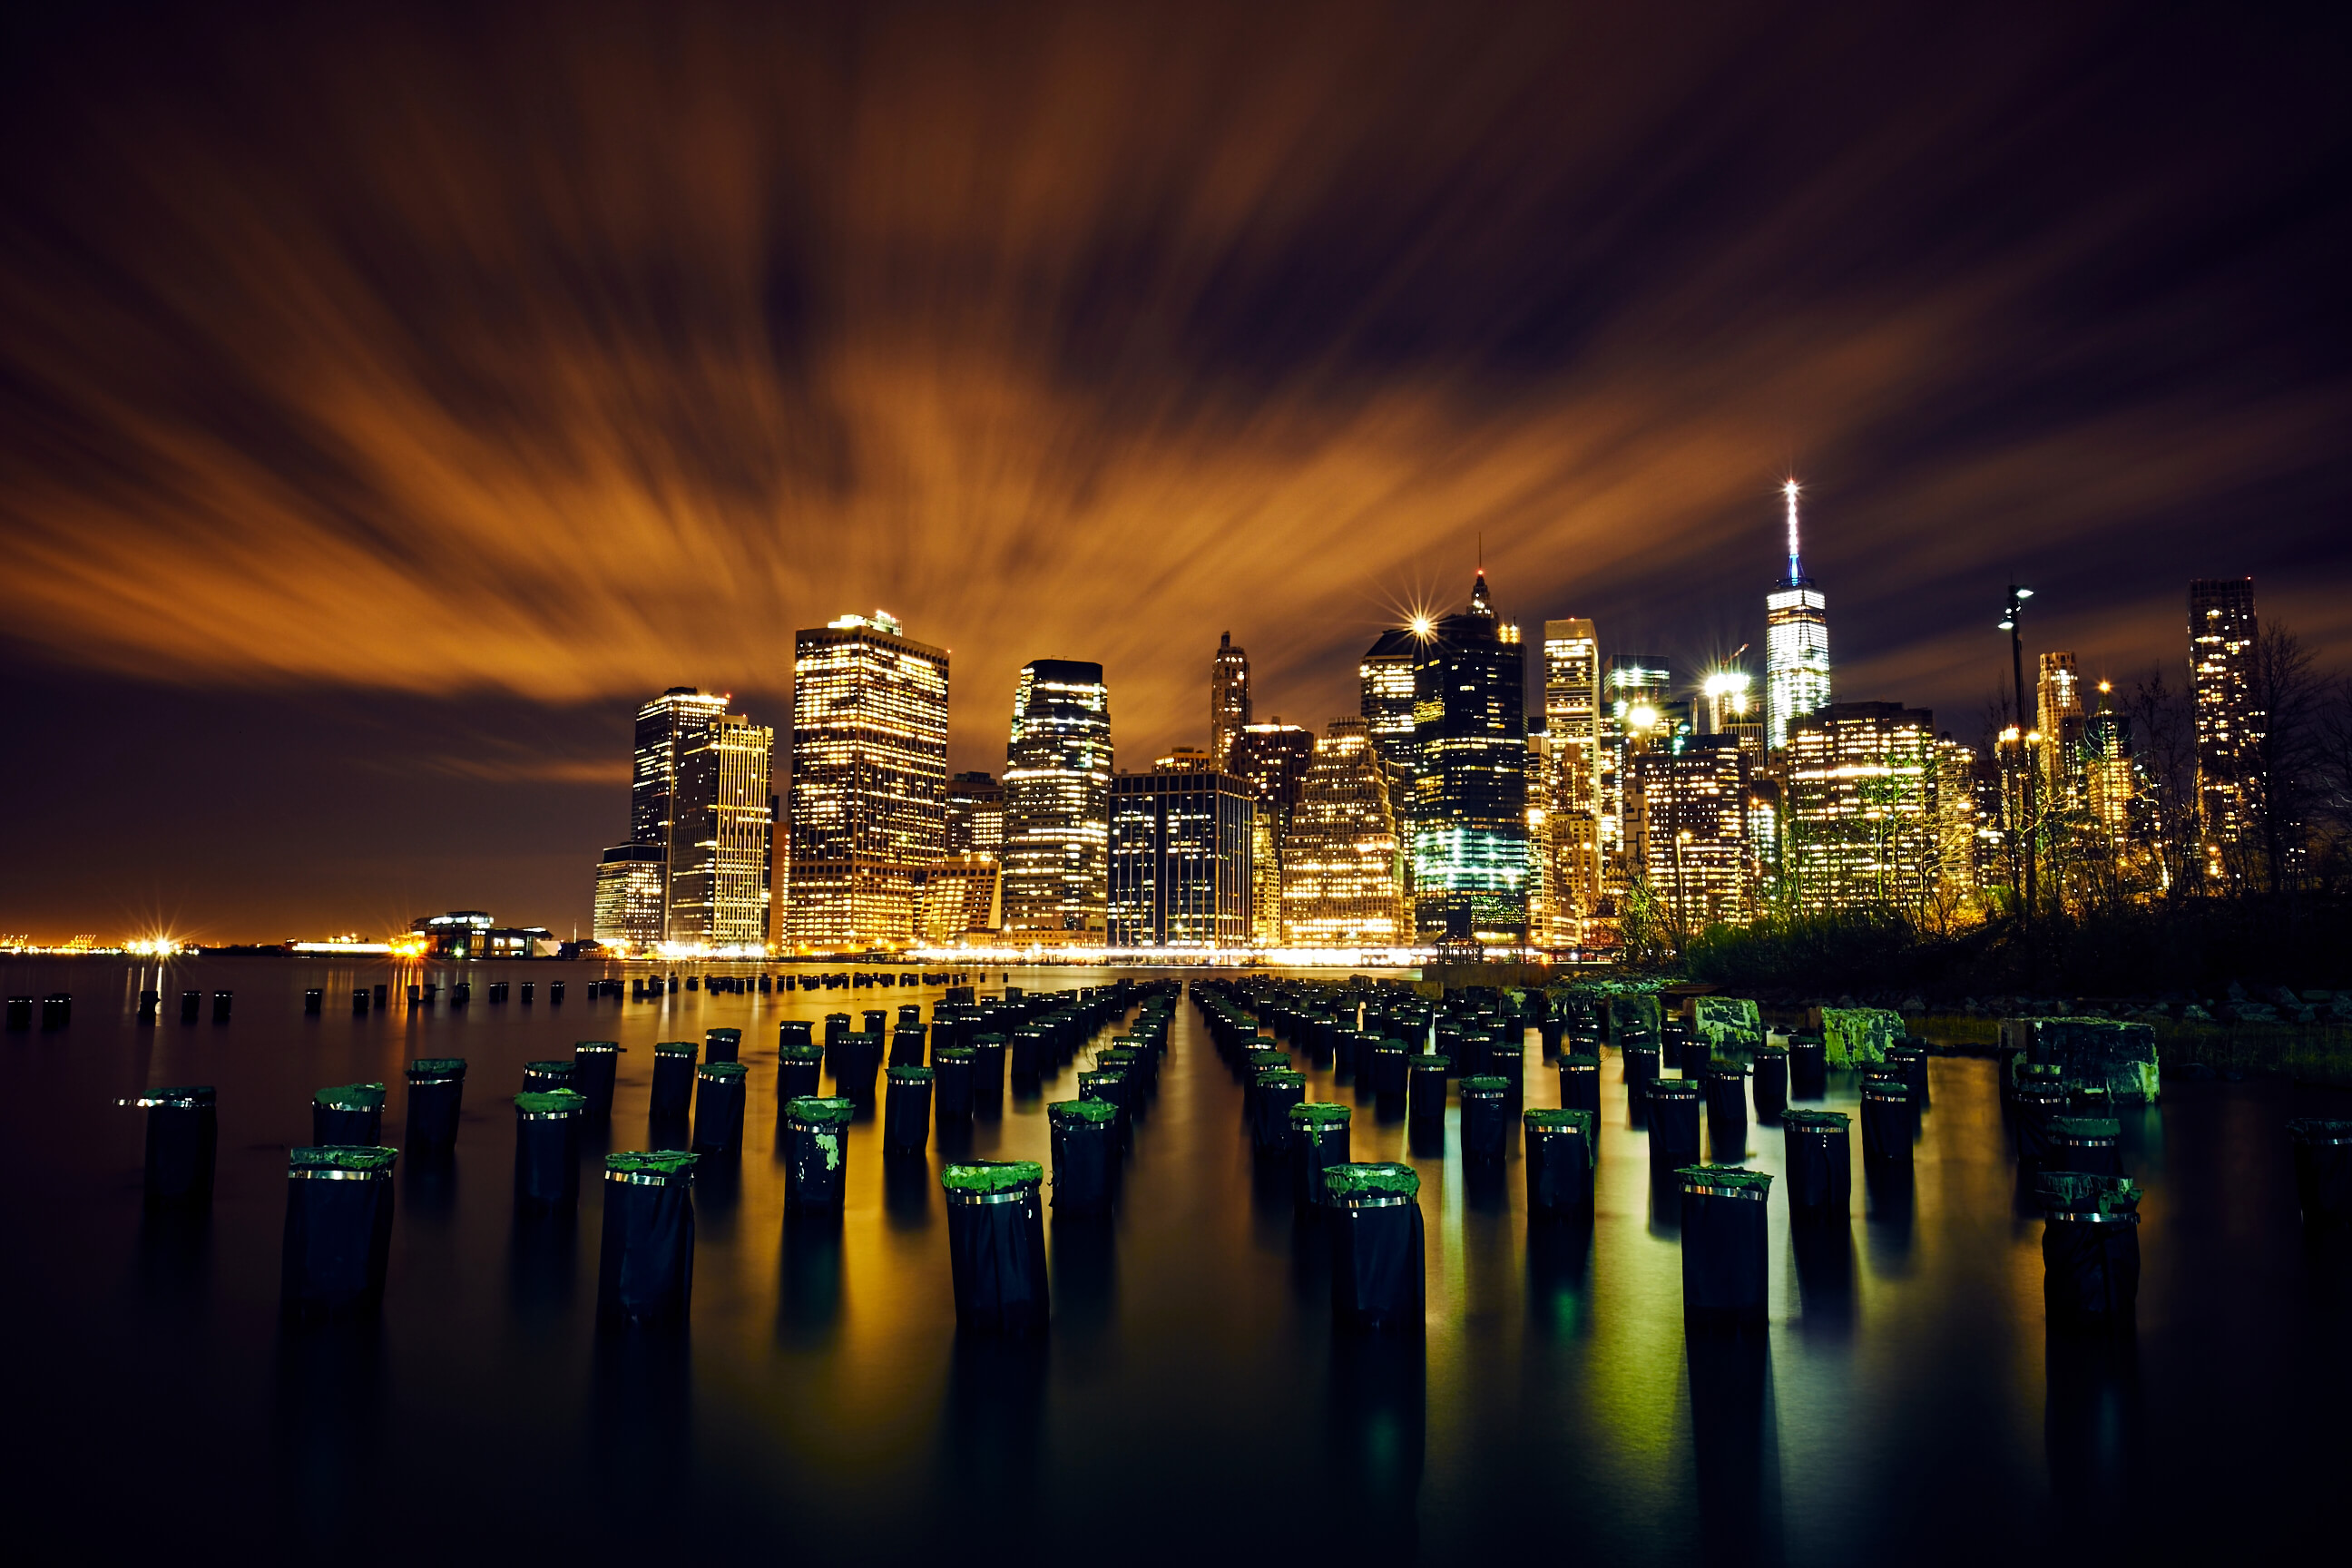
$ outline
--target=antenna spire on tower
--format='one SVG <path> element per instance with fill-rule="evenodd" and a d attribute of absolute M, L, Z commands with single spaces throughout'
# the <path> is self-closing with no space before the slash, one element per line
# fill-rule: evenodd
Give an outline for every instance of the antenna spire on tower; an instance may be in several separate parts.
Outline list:
<path fill-rule="evenodd" d="M 1798 499 L 1801 489 L 1797 481 L 1791 477 L 1782 486 L 1786 504 L 1789 584 L 1794 585 L 1803 582 L 1801 563 Z"/>

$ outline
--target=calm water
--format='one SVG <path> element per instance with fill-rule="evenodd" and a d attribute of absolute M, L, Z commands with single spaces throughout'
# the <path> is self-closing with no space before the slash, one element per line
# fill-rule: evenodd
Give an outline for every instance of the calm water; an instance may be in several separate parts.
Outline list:
<path fill-rule="evenodd" d="M 1050 1226 L 1056 1325 L 1043 1347 L 958 1342 L 935 1168 L 886 1172 L 872 1122 L 854 1134 L 846 1215 L 837 1230 L 786 1224 L 775 1147 L 775 1021 L 939 997 L 916 990 L 589 1003 L 584 965 L 477 965 L 470 1010 L 348 1016 L 352 986 L 415 973 L 257 960 L 136 968 L 95 960 L 0 967 L 8 994 L 74 991 L 70 1030 L 0 1037 L 0 1319 L 9 1360 L 4 1487 L 13 1523 L 71 1530 L 80 1556 L 280 1561 L 321 1552 L 363 1561 L 673 1552 L 691 1559 L 1167 1561 L 1207 1552 L 1404 1560 L 1774 1563 L 2058 1559 L 2127 1547 L 2142 1561 L 2273 1558 L 2339 1517 L 2352 1363 L 2352 1264 L 2300 1232 L 2282 1122 L 2341 1107 L 2269 1083 L 2187 1085 L 2125 1127 L 2126 1167 L 2147 1185 L 2137 1340 L 2094 1345 L 2044 1336 L 2038 1221 L 2021 1217 L 1990 1062 L 1939 1058 L 1909 1197 L 1857 1190 L 1848 1245 L 1794 1258 L 1775 1193 L 1772 1329 L 1763 1342 L 1685 1341 L 1672 1207 L 1655 1213 L 1614 1054 L 1605 1061 L 1599 1220 L 1588 1245 L 1528 1228 L 1518 1165 L 1489 1190 L 1359 1107 L 1356 1158 L 1408 1158 L 1423 1172 L 1430 1309 L 1421 1346 L 1334 1341 L 1319 1232 L 1294 1222 L 1286 1186 L 1254 1179 L 1237 1089 L 1186 1002 L 1114 1223 Z M 752 1083 L 740 1174 L 702 1187 L 691 1337 L 651 1342 L 594 1332 L 600 1187 L 591 1170 L 574 1223 L 518 1223 L 511 1202 L 512 1110 L 521 1064 L 598 1037 L 625 1045 L 609 1147 L 643 1147 L 653 1042 L 741 1026 Z M 386 1079 L 396 1140 L 405 1060 L 446 1054 L 470 1059 L 461 1141 L 445 1169 L 403 1158 L 387 1308 L 371 1327 L 282 1331 L 276 1314 L 286 1145 L 308 1141 L 309 1091 L 330 1082 Z M 141 1214 L 142 1113 L 114 1104 L 145 1086 L 220 1086 L 220 1184 L 208 1225 L 163 1226 Z M 1034 1099 L 974 1129 L 975 1153 L 1046 1159 L 1044 1107 Z M 235 1023 L 179 1025 L 178 991 L 234 987 Z M 486 1003 L 491 978 L 540 982 L 537 1005 Z M 1528 1103 L 1557 1104 L 1557 1079 L 1529 1046 Z M 1780 1131 L 1750 1124 L 1751 1163 L 1780 1169 Z M 133 1024 L 142 985 L 165 993 L 163 1024 Z M 300 1016 L 303 987 L 326 987 L 327 1016 Z M 1014 982 L 1059 988 L 1104 977 L 1075 972 Z M 1353 1098 L 1311 1073 L 1311 1098 Z"/>

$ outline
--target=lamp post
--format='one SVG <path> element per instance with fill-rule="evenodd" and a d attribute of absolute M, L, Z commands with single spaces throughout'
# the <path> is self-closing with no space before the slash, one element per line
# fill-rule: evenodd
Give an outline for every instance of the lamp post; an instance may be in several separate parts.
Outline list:
<path fill-rule="evenodd" d="M 2011 634 L 2012 648 L 2012 669 L 2020 743 L 2019 757 L 2021 773 L 2019 819 L 2012 830 L 2012 850 L 2021 856 L 2022 869 L 2022 916 L 2030 922 L 2036 902 L 2036 858 L 2030 835 L 2034 811 L 2034 770 L 2028 742 L 2029 727 L 2024 722 L 2025 688 L 2023 683 L 2021 623 L 2024 603 L 2033 596 L 2033 590 L 2011 583 L 2008 588 L 2006 605 L 1999 628 Z"/>

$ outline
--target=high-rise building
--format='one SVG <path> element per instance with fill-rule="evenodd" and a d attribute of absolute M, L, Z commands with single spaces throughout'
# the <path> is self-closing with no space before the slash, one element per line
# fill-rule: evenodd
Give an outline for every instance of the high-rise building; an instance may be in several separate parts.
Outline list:
<path fill-rule="evenodd" d="M 1528 873 L 1526 886 L 1528 939 L 1531 946 L 1547 946 L 1554 920 L 1553 911 L 1557 900 L 1549 847 L 1549 804 L 1559 792 L 1543 715 L 1540 711 L 1527 715 L 1524 793 Z"/>
<path fill-rule="evenodd" d="M 1003 791 L 994 776 L 985 772 L 966 772 L 954 774 L 947 784 L 947 847 L 950 854 L 980 854 L 994 858 L 1001 856 L 1003 836 Z"/>
<path fill-rule="evenodd" d="M 1213 663 L 1211 688 L 1210 754 L 1216 767 L 1228 766 L 1234 738 L 1251 723 L 1252 716 L 1248 660 L 1244 650 L 1232 646 L 1229 632 L 1221 634 L 1220 647 Z"/>
<path fill-rule="evenodd" d="M 1286 833 L 1305 776 L 1313 761 L 1316 741 L 1311 730 L 1282 723 L 1277 715 L 1271 723 L 1248 725 L 1233 738 L 1227 767 L 1247 781 L 1257 803 L 1258 821 L 1252 833 L 1255 848 L 1252 886 L 1255 901 L 1250 939 L 1258 945 L 1272 946 L 1281 942 L 1283 868 L 1281 856 Z"/>
<path fill-rule="evenodd" d="M 1916 910 L 1930 898 L 1939 880 L 1938 763 L 1932 713 L 1890 702 L 1835 703 L 1791 721 L 1785 757 L 1784 879 L 1799 908 L 1811 913 L 1877 905 Z"/>
<path fill-rule="evenodd" d="M 1936 795 L 1937 883 L 1948 903 L 1955 908 L 1979 887 L 1979 843 L 1988 825 L 1980 817 L 1977 779 L 1980 765 L 1975 750 L 1945 733 L 1935 745 Z"/>
<path fill-rule="evenodd" d="M 686 733 L 677 746 L 674 792 L 671 797 L 665 926 L 667 942 L 698 952 L 764 952 L 770 942 L 770 879 L 775 800 L 771 789 L 774 731 L 740 715 L 721 713 L 704 726 Z"/>
<path fill-rule="evenodd" d="M 1633 759 L 1642 752 L 1691 732 L 1688 702 L 1675 698 L 1672 664 L 1661 655 L 1622 654 L 1608 656 L 1602 669 L 1602 705 L 1598 721 L 1598 788 L 1596 825 L 1603 894 L 1622 894 L 1642 872 L 1645 840 L 1638 817 L 1641 802 L 1631 787 Z"/>
<path fill-rule="evenodd" d="M 1589 619 L 1557 619 L 1545 622 L 1545 736 L 1552 790 L 1546 805 L 1543 847 L 1549 895 L 1544 944 L 1559 949 L 1583 945 L 1582 922 L 1597 916 L 1602 888 L 1600 822 L 1601 795 L 1601 665 L 1594 624 Z"/>
<path fill-rule="evenodd" d="M 2075 656 L 2072 651 L 2053 650 L 2042 653 L 2038 658 L 2036 733 L 2040 736 L 2039 748 L 2045 810 L 2055 812 L 2080 807 L 2084 794 L 2084 711 Z"/>
<path fill-rule="evenodd" d="M 851 615 L 796 634 L 791 804 L 791 942 L 805 951 L 835 952 L 900 946 L 915 941 L 918 894 L 927 868 L 948 855 L 946 793 L 950 658 L 946 650 L 908 638 L 898 620 L 878 610 L 871 616 Z"/>
<path fill-rule="evenodd" d="M 1281 891 L 1283 942 L 1289 946 L 1319 949 L 1396 948 L 1412 945 L 1412 926 L 1406 916 L 1401 874 L 1401 849 L 1386 774 L 1362 719 L 1336 719 L 1318 742 L 1292 814 L 1281 853 L 1286 877 Z"/>
<path fill-rule="evenodd" d="M 2259 813 L 2264 782 L 2262 752 L 2266 737 L 2267 716 L 2262 710 L 2254 672 L 2259 630 L 2252 578 L 2192 580 L 2189 589 L 2189 615 L 2200 811 L 2208 876 L 2220 880 L 2236 874 L 2240 849 Z"/>
<path fill-rule="evenodd" d="M 1713 923 L 1740 923 L 1751 917 L 1755 869 L 1748 818 L 1749 802 L 1748 760 L 1735 736 L 1686 736 L 1637 752 L 1633 757 L 1631 784 L 1642 805 L 1637 815 L 1644 835 L 1643 856 L 1652 893 L 1672 926 L 1685 940 Z"/>
<path fill-rule="evenodd" d="M 1360 659 L 1360 712 L 1376 752 L 1388 773 L 1391 800 L 1398 813 L 1400 832 L 1410 837 L 1409 798 L 1416 768 L 1416 733 L 1414 715 L 1414 670 L 1427 626 L 1418 622 L 1415 627 L 1396 627 L 1383 633 Z"/>
<path fill-rule="evenodd" d="M 1414 672 L 1416 773 L 1412 814 L 1415 925 L 1419 940 L 1436 942 L 1521 945 L 1528 941 L 1526 888 L 1528 868 L 1525 789 L 1524 650 L 1518 628 L 1496 616 L 1481 570 L 1465 610 L 1440 620 L 1420 645 Z"/>
<path fill-rule="evenodd" d="M 632 842 L 605 849 L 599 866 L 594 896 L 593 936 L 599 943 L 630 952 L 650 951 L 664 940 L 667 857 L 661 845 Z"/>
<path fill-rule="evenodd" d="M 1007 941 L 1022 944 L 1100 945 L 1106 941 L 1108 895 L 1108 863 L 1113 756 L 1107 690 L 1099 663 L 1040 658 L 1024 666 L 1017 679 L 1004 778 L 1003 920 Z"/>
<path fill-rule="evenodd" d="M 2112 710 L 2112 684 L 2102 680 L 2096 687 L 2098 709 L 2084 718 L 2080 766 L 2084 778 L 2084 804 L 2090 817 L 2112 845 L 2121 847 L 2132 834 L 2138 771 L 2129 716 Z"/>
<path fill-rule="evenodd" d="M 1150 773 L 1116 775 L 1111 784 L 1108 932 L 1111 946 L 1235 948 L 1248 941 L 1252 917 L 1252 831 L 1258 805 L 1249 782 L 1215 766 L 1206 755 L 1195 752 L 1164 758 Z"/>
<path fill-rule="evenodd" d="M 1784 483 L 1788 554 L 1786 581 L 1767 595 L 1765 723 L 1767 745 L 1775 752 L 1787 744 L 1789 727 L 1797 718 L 1819 710 L 1831 701 L 1831 675 L 1824 596 L 1803 573 L 1800 552 L 1797 481 Z"/>
<path fill-rule="evenodd" d="M 674 687 L 642 707 L 635 721 L 629 843 L 654 849 L 664 867 L 654 932 L 648 940 L 652 944 L 667 940 L 668 896 L 667 857 L 672 838 L 680 759 L 688 752 L 703 745 L 712 724 L 726 716 L 729 697 L 707 694 L 692 687 Z"/>

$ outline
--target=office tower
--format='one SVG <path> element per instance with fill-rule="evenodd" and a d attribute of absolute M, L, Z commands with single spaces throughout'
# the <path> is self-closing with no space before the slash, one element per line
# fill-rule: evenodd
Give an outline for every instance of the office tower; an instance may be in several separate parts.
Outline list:
<path fill-rule="evenodd" d="M 1633 754 L 1630 784 L 1642 804 L 1638 816 L 1645 836 L 1643 852 L 1650 889 L 1679 941 L 1686 941 L 1713 923 L 1741 923 L 1751 917 L 1755 867 L 1749 836 L 1748 761 L 1735 736 L 1687 736 Z"/>
<path fill-rule="evenodd" d="M 1099 663 L 1039 658 L 1024 667 L 1017 679 L 1004 778 L 1003 927 L 1008 942 L 1099 946 L 1107 938 L 1109 804 L 1113 760 L 1107 690 Z"/>
<path fill-rule="evenodd" d="M 696 730 L 683 732 L 677 747 L 675 784 L 669 805 L 670 822 L 665 928 L 667 942 L 697 952 L 763 952 L 770 942 L 771 871 L 774 801 L 771 789 L 774 731 L 740 715 L 721 713 Z"/>
<path fill-rule="evenodd" d="M 1426 630 L 1401 626 L 1384 632 L 1360 659 L 1360 712 L 1376 752 L 1388 773 L 1391 801 L 1399 819 L 1399 830 L 1410 839 L 1410 795 L 1416 768 L 1416 734 L 1414 716 L 1414 668 Z"/>
<path fill-rule="evenodd" d="M 1802 573 L 1799 544 L 1798 485 L 1792 479 L 1784 485 L 1788 555 L 1786 582 L 1767 595 L 1765 720 L 1767 746 L 1775 752 L 1786 744 L 1790 724 L 1797 718 L 1818 710 L 1831 700 L 1831 679 L 1824 596 Z"/>
<path fill-rule="evenodd" d="M 634 842 L 606 848 L 599 865 L 594 895 L 593 935 L 599 943 L 630 952 L 650 951 L 664 940 L 667 858 L 662 845 Z"/>
<path fill-rule="evenodd" d="M 1003 791 L 997 780 L 987 772 L 966 772 L 954 774 L 947 784 L 947 848 L 950 854 L 977 854 L 995 858 L 1000 857 L 1003 836 Z"/>
<path fill-rule="evenodd" d="M 2074 653 L 2053 650 L 2039 656 L 2035 731 L 2040 737 L 2038 750 L 2045 796 L 2043 809 L 2053 812 L 2079 808 L 2083 805 L 2085 783 L 2082 766 L 2084 714 Z"/>
<path fill-rule="evenodd" d="M 947 947 L 971 934 L 992 932 L 1001 922 L 1001 868 L 993 856 L 967 852 L 951 854 L 926 868 L 919 880 L 915 916 L 917 939 L 926 946 Z"/>
<path fill-rule="evenodd" d="M 1544 945 L 1571 949 L 1583 944 L 1582 922 L 1598 914 L 1602 886 L 1600 826 L 1601 751 L 1601 668 L 1595 627 L 1590 619 L 1573 618 L 1545 622 L 1545 733 L 1552 790 L 1547 802 L 1543 847 L 1549 895 Z"/>
<path fill-rule="evenodd" d="M 1672 665 L 1662 656 L 1623 654 L 1608 656 L 1601 669 L 1602 704 L 1599 717 L 1597 828 L 1603 893 L 1621 894 L 1641 872 L 1644 840 L 1638 822 L 1628 819 L 1639 811 L 1639 801 L 1630 789 L 1632 761 L 1641 751 L 1689 732 L 1688 704 L 1674 699 Z"/>
<path fill-rule="evenodd" d="M 946 793 L 950 662 L 948 651 L 909 638 L 898 620 L 878 610 L 871 616 L 849 615 L 795 635 L 792 781 L 790 787 L 792 943 L 809 952 L 839 952 L 904 945 L 915 940 L 919 889 L 928 868 L 947 855 Z"/>
<path fill-rule="evenodd" d="M 2112 710 L 2112 684 L 2103 680 L 2096 686 L 2098 709 L 2084 718 L 2080 758 L 2084 784 L 2084 805 L 2090 817 L 2110 843 L 2121 848 L 2131 835 L 2138 777 L 2129 716 Z"/>
<path fill-rule="evenodd" d="M 1401 879 L 1402 848 L 1388 788 L 1388 776 L 1362 719 L 1335 719 L 1315 748 L 1313 761 L 1302 784 L 1281 849 L 1286 879 L 1281 889 L 1283 942 L 1291 947 L 1328 950 L 1407 947 L 1412 943 Z"/>
<path fill-rule="evenodd" d="M 2219 879 L 2238 875 L 2238 853 L 2257 816 L 2264 781 L 2262 758 L 2268 716 L 2261 710 L 2254 668 L 2259 628 L 2252 577 L 2191 581 L 2189 590 L 2189 614 L 2200 813 L 2208 876 Z"/>
<path fill-rule="evenodd" d="M 1548 946 L 1557 897 L 1553 885 L 1549 824 L 1550 802 L 1558 792 L 1544 715 L 1538 712 L 1527 716 L 1524 763 L 1524 797 L 1528 870 L 1526 887 L 1528 942 L 1531 946 Z"/>
<path fill-rule="evenodd" d="M 1466 609 L 1439 621 L 1420 646 L 1414 669 L 1416 773 L 1412 808 L 1416 934 L 1420 941 L 1518 946 L 1528 941 L 1526 895 L 1528 856 L 1525 789 L 1524 651 L 1518 628 L 1496 616 L 1481 570 Z"/>
<path fill-rule="evenodd" d="M 1229 765 L 1234 739 L 1252 722 L 1248 659 L 1244 650 L 1232 646 L 1229 632 L 1221 634 L 1220 647 L 1213 664 L 1211 689 L 1210 753 L 1213 763 L 1220 768 Z"/>
<path fill-rule="evenodd" d="M 1252 834 L 1258 804 L 1248 781 L 1215 766 L 1206 753 L 1190 752 L 1163 759 L 1148 773 L 1119 773 L 1111 783 L 1108 929 L 1110 946 L 1236 948 L 1248 941 L 1252 918 Z"/>
<path fill-rule="evenodd" d="M 1930 897 L 1938 881 L 1937 763 L 1932 713 L 1890 702 L 1834 703 L 1791 721 L 1785 758 L 1784 879 L 1798 908 L 1808 913 L 1874 906 L 1917 909 Z"/>
<path fill-rule="evenodd" d="M 1304 778 L 1313 761 L 1316 741 L 1312 731 L 1282 723 L 1277 716 L 1271 723 L 1248 725 L 1234 737 L 1227 765 L 1231 772 L 1246 779 L 1258 803 L 1260 820 L 1252 833 L 1255 848 L 1253 882 L 1255 903 L 1250 940 L 1261 945 L 1277 945 L 1281 941 L 1283 869 L 1280 858 L 1283 841 Z"/>
<path fill-rule="evenodd" d="M 724 717 L 729 700 L 726 696 L 706 694 L 692 687 L 674 687 L 641 708 L 635 721 L 629 842 L 656 851 L 665 868 L 661 879 L 660 905 L 650 942 L 667 940 L 668 891 L 667 867 L 673 829 L 673 812 L 681 754 L 702 744 L 712 723 Z"/>

